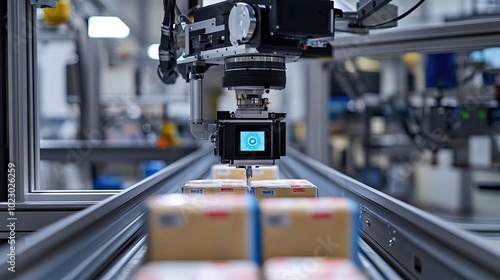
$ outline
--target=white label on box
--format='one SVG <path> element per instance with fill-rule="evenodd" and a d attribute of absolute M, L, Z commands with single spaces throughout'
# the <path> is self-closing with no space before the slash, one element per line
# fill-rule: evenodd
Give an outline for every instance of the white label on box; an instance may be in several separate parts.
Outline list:
<path fill-rule="evenodd" d="M 204 190 L 202 189 L 190 189 L 189 192 L 191 194 L 204 194 Z"/>
<path fill-rule="evenodd" d="M 219 169 L 218 171 L 219 175 L 228 176 L 229 174 L 229 169 L 227 168 L 223 169 Z"/>
<path fill-rule="evenodd" d="M 269 197 L 276 196 L 276 191 L 274 190 L 261 190 L 261 196 L 264 197 Z"/>
<path fill-rule="evenodd" d="M 162 226 L 169 227 L 177 227 L 182 225 L 183 223 L 183 219 L 182 215 L 175 213 L 177 214 L 166 214 L 161 216 L 160 218 L 160 222 Z"/>
<path fill-rule="evenodd" d="M 267 216 L 267 219 L 266 219 L 268 226 L 276 227 L 280 227 L 287 226 L 289 223 L 289 219 L 288 215 L 280 214 L 276 215 L 271 215 Z"/>
<path fill-rule="evenodd" d="M 253 168 L 252 171 L 253 175 L 260 176 L 263 174 L 263 169 L 259 168 Z"/>

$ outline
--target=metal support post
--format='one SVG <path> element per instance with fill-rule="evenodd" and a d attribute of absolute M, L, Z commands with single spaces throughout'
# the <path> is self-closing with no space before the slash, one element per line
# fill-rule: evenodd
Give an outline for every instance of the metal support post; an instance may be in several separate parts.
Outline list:
<path fill-rule="evenodd" d="M 38 165 L 39 151 L 38 146 L 39 142 L 38 134 L 37 111 L 35 89 L 36 82 L 34 73 L 36 69 L 35 46 L 36 39 L 35 35 L 34 8 L 26 1 L 8 1 L 7 7 L 8 11 L 7 17 L 8 47 L 7 51 L 8 61 L 8 103 L 9 125 L 8 133 L 9 139 L 9 153 L 10 161 L 16 165 L 16 200 L 22 203 L 25 199 L 25 194 L 29 193 L 36 184 L 36 170 Z"/>
<path fill-rule="evenodd" d="M 304 68 L 308 76 L 306 83 L 306 88 L 304 93 L 307 97 L 306 140 L 305 139 L 306 154 L 324 164 L 328 164 L 330 156 L 329 137 L 330 131 L 329 126 L 328 107 L 330 92 L 330 73 L 327 62 L 316 60 L 307 61 L 307 67 Z"/>
<path fill-rule="evenodd" d="M 7 36 L 6 28 L 0 28 L 0 92 L 3 92 L 0 95 L 0 202 L 7 201 L 7 175 L 9 159 L 8 144 L 8 133 L 7 94 L 7 81 L 8 77 L 7 64 L 7 50 L 6 46 Z M 7 10 L 7 1 L 0 1 L 0 16 L 1 22 L 0 26 L 6 26 Z"/>

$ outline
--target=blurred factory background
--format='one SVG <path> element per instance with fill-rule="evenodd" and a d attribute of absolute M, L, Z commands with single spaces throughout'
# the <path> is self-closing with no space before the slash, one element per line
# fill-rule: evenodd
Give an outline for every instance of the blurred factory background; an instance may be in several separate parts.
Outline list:
<path fill-rule="evenodd" d="M 497 215 L 496 201 L 500 196 L 495 191 L 499 185 L 498 120 L 500 49 L 492 45 L 484 49 L 484 39 L 469 29 L 468 23 L 494 25 L 500 3 L 493 1 L 428 1 L 392 29 L 375 31 L 368 37 L 353 40 L 353 35 L 336 34 L 339 47 L 330 61 L 304 60 L 288 65 L 288 84 L 286 90 L 270 94 L 270 109 L 288 111 L 289 135 L 291 144 L 316 159 L 368 185 L 404 200 L 418 205 L 455 212 L 476 210 L 490 218 Z M 60 22 L 46 10 L 38 9 L 36 17 L 37 49 L 36 89 L 38 98 L 40 153 L 38 190 L 123 189 L 150 174 L 154 170 L 178 159 L 201 143 L 192 140 L 187 125 L 189 114 L 188 85 L 180 78 L 174 86 L 163 85 L 157 77 L 159 27 L 163 14 L 161 1 L 76 1 L 59 5 L 68 5 L 68 22 Z M 206 118 L 215 118 L 215 111 L 234 108 L 234 95 L 221 87 L 222 67 L 210 69 L 203 85 L 210 101 L 205 103 Z M 183 1 L 184 9 L 196 7 L 198 1 Z M 412 4 L 401 0 L 398 5 L 401 10 L 409 9 Z M 417 36 L 426 36 L 424 43 L 412 45 Z M 434 39 L 452 34 L 454 38 L 448 41 Z M 339 1 L 339 5 L 355 5 L 355 1 Z"/>
<path fill-rule="evenodd" d="M 500 0 L 427 0 L 394 28 L 371 31 L 367 37 L 336 32 L 331 59 L 303 59 L 287 65 L 287 89 L 269 94 L 271 110 L 287 112 L 287 136 L 290 147 L 370 187 L 441 218 L 481 238 L 497 252 L 500 248 Z M 14 87 L 0 99 L 1 144 L 17 159 L 17 194 L 19 215 L 25 215 L 20 236 L 26 236 L 49 224 L 129 188 L 147 177 L 205 147 L 209 143 L 193 140 L 189 130 L 189 86 L 182 78 L 174 85 L 163 85 L 157 75 L 160 30 L 163 14 L 163 2 L 154 0 L 57 0 L 58 10 L 32 8 L 32 3 L 42 5 L 44 1 L 5 1 L 0 1 L 2 19 L 9 13 L 9 29 L 0 31 L 2 59 L 16 59 L 17 65 L 1 63 L 1 88 Z M 207 72 L 203 86 L 205 94 L 204 110 L 206 119 L 215 118 L 216 110 L 230 110 L 235 106 L 234 94 L 221 87 L 223 67 L 213 67 Z M 202 1 L 176 1 L 180 9 L 189 15 Z M 393 1 L 401 12 L 411 8 L 415 1 Z M 337 0 L 335 6 L 356 8 L 356 0 Z M 1 185 L 1 200 L 7 201 L 7 189 Z M 8 237 L 8 229 L 0 228 L 0 240 Z M 6 54 L 10 50 L 19 50 L 22 54 Z M 9 161 L 5 160 L 0 167 L 4 171 Z M 8 181 L 1 173 L 2 182 Z M 45 209 L 43 215 L 36 209 Z"/>

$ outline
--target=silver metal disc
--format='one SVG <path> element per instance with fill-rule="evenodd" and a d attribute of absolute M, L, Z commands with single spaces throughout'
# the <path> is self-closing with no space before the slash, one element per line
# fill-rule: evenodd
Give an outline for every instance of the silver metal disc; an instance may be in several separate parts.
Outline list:
<path fill-rule="evenodd" d="M 245 3 L 237 3 L 232 9 L 229 16 L 229 22 L 228 20 L 230 35 L 230 41 L 233 46 L 237 46 L 240 44 L 248 42 L 252 37 L 254 33 L 256 26 L 256 17 L 254 8 L 250 5 Z"/>

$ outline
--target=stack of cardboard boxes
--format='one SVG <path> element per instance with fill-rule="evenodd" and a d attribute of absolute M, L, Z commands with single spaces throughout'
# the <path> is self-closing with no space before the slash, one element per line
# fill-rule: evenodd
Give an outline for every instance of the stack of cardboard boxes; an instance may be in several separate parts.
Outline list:
<path fill-rule="evenodd" d="M 296 263 L 316 261 L 315 270 L 311 270 L 300 279 L 347 279 L 364 279 L 355 266 L 359 264 L 357 257 L 357 228 L 358 208 L 353 202 L 339 198 L 316 198 L 318 189 L 307 180 L 250 181 L 252 195 L 244 194 L 249 191 L 244 181 L 232 178 L 209 180 L 189 181 L 183 189 L 183 194 L 160 195 L 149 200 L 149 232 L 148 259 L 151 263 L 143 267 L 137 274 L 137 279 L 260 279 L 257 265 L 265 263 L 263 273 L 267 279 L 295 279 L 285 277 L 288 269 Z M 267 198 L 261 193 L 266 190 L 274 190 L 274 195 Z M 329 272 L 330 278 L 312 278 Z M 172 278 L 151 277 L 158 274 L 167 275 Z M 214 176 L 223 169 L 214 167 Z M 232 192 L 224 192 L 223 188 L 232 188 Z"/>

